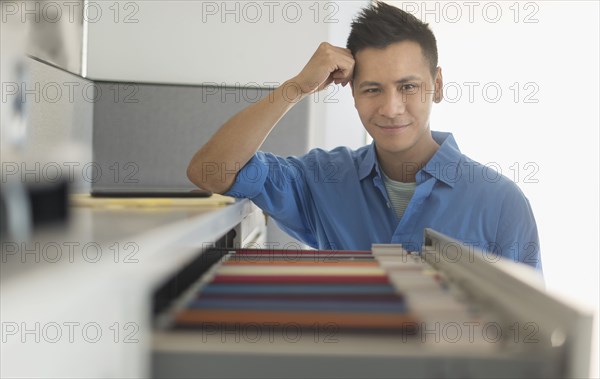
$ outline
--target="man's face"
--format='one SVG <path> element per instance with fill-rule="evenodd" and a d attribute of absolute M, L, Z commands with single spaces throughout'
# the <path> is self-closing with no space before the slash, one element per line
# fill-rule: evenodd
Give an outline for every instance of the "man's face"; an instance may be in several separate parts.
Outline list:
<path fill-rule="evenodd" d="M 438 67 L 436 78 L 432 78 L 428 62 L 424 57 L 419 44 L 411 41 L 404 41 L 390 45 L 384 49 L 368 48 L 359 51 L 355 57 L 355 75 L 352 86 L 356 109 L 364 126 L 375 142 L 379 154 L 389 154 L 406 159 L 419 159 L 427 147 L 431 145 L 431 137 L 429 129 L 429 117 L 433 101 L 440 102 L 442 95 L 442 82 L 441 69 Z"/>

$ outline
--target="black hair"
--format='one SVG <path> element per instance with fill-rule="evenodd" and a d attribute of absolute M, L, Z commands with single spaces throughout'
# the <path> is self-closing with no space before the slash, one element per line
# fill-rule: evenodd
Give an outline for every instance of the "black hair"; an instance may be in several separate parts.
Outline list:
<path fill-rule="evenodd" d="M 347 47 L 354 57 L 361 50 L 369 47 L 384 48 L 394 43 L 405 41 L 412 41 L 419 44 L 423 55 L 429 63 L 432 77 L 435 78 L 438 61 L 437 45 L 435 37 L 428 25 L 409 13 L 397 7 L 377 1 L 362 10 L 353 21 L 351 25 L 351 31 L 347 41 Z"/>

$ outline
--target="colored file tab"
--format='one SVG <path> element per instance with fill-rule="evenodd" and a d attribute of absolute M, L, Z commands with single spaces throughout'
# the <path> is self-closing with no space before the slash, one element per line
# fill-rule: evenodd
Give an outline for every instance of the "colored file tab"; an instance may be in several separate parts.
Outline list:
<path fill-rule="evenodd" d="M 264 300 L 271 301 L 315 301 L 320 302 L 343 301 L 365 302 L 390 301 L 398 302 L 404 298 L 400 295 L 396 294 L 338 294 L 315 294 L 311 295 L 305 294 L 288 294 L 284 295 L 262 294 L 209 294 L 203 293 L 197 296 L 201 299 L 212 299 L 233 301 L 238 300 L 253 300 L 260 301 Z"/>
<path fill-rule="evenodd" d="M 269 325 L 282 326 L 291 325 L 308 328 L 321 327 L 332 325 L 339 328 L 350 329 L 386 329 L 405 330 L 410 327 L 413 332 L 417 321 L 411 314 L 405 313 L 325 312 L 303 312 L 247 310 L 242 311 L 234 310 L 186 310 L 176 315 L 176 322 L 179 327 L 202 327 L 206 325 L 236 325 L 242 327 L 246 325 Z"/>
<path fill-rule="evenodd" d="M 265 261 L 257 260 L 228 260 L 223 263 L 224 266 L 299 266 L 297 265 L 306 266 L 315 266 L 330 267 L 334 265 L 337 267 L 381 267 L 376 261 L 353 261 L 349 260 L 333 262 L 335 261 L 318 261 L 310 260 L 302 261 L 280 260 L 263 260 Z"/>
<path fill-rule="evenodd" d="M 275 250 L 277 249 L 269 250 L 245 249 L 232 250 L 238 255 L 305 255 L 328 255 L 332 256 L 341 255 L 365 255 L 370 256 L 372 255 L 371 251 L 362 251 L 340 250 L 289 250 L 283 249 Z"/>
<path fill-rule="evenodd" d="M 257 284 L 261 283 L 282 284 L 298 284 L 302 283 L 309 284 L 362 284 L 367 283 L 384 284 L 389 283 L 387 276 L 381 275 L 365 275 L 361 276 L 351 275 L 339 275 L 337 276 L 327 275 L 244 275 L 216 275 L 213 279 L 213 283 L 252 283 Z"/>
<path fill-rule="evenodd" d="M 328 266 L 312 266 L 299 264 L 288 266 L 252 265 L 241 267 L 223 265 L 217 271 L 217 275 L 236 275 L 245 276 L 262 275 L 266 276 L 289 275 L 318 276 L 318 275 L 343 276 L 348 276 L 352 275 L 359 276 L 372 276 L 376 275 L 385 276 L 385 271 L 379 267 L 344 267 L 332 265 Z"/>
<path fill-rule="evenodd" d="M 252 294 L 283 295 L 370 295 L 393 294 L 395 290 L 391 285 L 383 284 L 350 285 L 346 284 L 323 284 L 319 285 L 311 284 L 284 284 L 280 285 L 248 284 L 241 285 L 235 284 L 209 284 L 202 289 L 201 294 L 239 294 L 237 295 Z"/>
<path fill-rule="evenodd" d="M 405 313 L 407 309 L 403 301 L 358 301 L 354 300 L 348 301 L 339 300 L 335 301 L 303 300 L 299 300 L 295 301 L 290 299 L 282 300 L 276 299 L 272 300 L 268 299 L 240 299 L 236 300 L 224 299 L 205 299 L 201 298 L 193 301 L 188 305 L 188 309 L 237 310 L 261 310 L 284 311 L 318 311 L 341 312 L 380 312 Z"/>

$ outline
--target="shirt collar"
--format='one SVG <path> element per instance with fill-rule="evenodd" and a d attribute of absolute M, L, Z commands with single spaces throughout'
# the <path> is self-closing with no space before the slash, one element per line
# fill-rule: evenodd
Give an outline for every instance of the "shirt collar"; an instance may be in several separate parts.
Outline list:
<path fill-rule="evenodd" d="M 462 155 L 454 138 L 452 133 L 432 131 L 432 137 L 440 146 L 434 155 L 430 160 L 417 174 L 417 183 L 422 183 L 425 179 L 423 173 L 426 173 L 451 187 L 455 184 Z M 376 155 L 374 140 L 369 147 L 363 160 L 360 164 L 358 172 L 360 181 L 371 174 L 375 168 L 379 174 L 379 167 Z"/>
<path fill-rule="evenodd" d="M 375 146 L 375 142 L 373 141 L 368 148 L 366 154 L 364 158 L 360 164 L 358 172 L 359 180 L 362 180 L 368 176 L 378 164 L 376 157 Z"/>

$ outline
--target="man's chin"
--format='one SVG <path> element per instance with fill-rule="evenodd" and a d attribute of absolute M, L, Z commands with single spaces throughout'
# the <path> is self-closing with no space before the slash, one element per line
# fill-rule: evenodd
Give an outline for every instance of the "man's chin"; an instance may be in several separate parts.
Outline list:
<path fill-rule="evenodd" d="M 405 143 L 401 143 L 388 140 L 380 139 L 375 141 L 376 148 L 378 152 L 388 154 L 401 154 L 406 152 L 410 148 L 409 144 Z"/>

